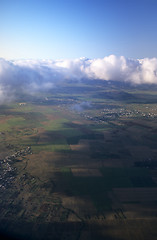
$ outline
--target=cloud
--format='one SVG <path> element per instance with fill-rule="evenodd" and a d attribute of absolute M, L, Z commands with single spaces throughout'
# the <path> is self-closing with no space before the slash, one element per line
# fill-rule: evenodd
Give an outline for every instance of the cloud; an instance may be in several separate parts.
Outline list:
<path fill-rule="evenodd" d="M 42 91 L 53 88 L 57 84 L 68 79 L 77 80 L 87 79 L 96 80 L 98 79 L 107 81 L 111 80 L 128 82 L 136 84 L 141 84 L 145 83 L 152 84 L 152 83 L 157 84 L 157 58 L 132 59 L 126 58 L 123 56 L 118 57 L 114 55 L 110 55 L 103 58 L 95 59 L 91 59 L 83 58 L 71 60 L 55 60 L 57 61 L 49 60 L 13 60 L 8 61 L 4 59 L 0 59 L 0 102 L 1 102 L 15 98 L 17 92 L 31 94 L 33 94 L 38 91 Z"/>
<path fill-rule="evenodd" d="M 75 104 L 70 108 L 73 110 L 78 112 L 82 112 L 83 110 L 92 108 L 92 103 L 89 101 L 84 101 L 77 104 Z"/>

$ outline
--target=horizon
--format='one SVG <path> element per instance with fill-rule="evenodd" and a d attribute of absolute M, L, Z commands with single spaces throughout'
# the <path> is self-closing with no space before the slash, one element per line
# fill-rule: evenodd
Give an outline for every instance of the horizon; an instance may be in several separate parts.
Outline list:
<path fill-rule="evenodd" d="M 65 81 L 70 80 L 74 80 L 78 82 L 83 79 L 98 81 L 96 80 L 108 81 L 115 80 L 113 81 L 135 84 L 135 85 L 146 84 L 157 84 L 157 58 L 132 59 L 126 58 L 123 56 L 118 57 L 114 55 L 110 55 L 103 58 L 92 59 L 84 58 L 79 58 L 71 60 L 67 59 L 63 60 L 6 60 L 2 58 L 0 60 L 0 103 L 3 103 L 9 100 L 15 99 L 18 92 L 31 95 L 41 91 L 45 91 L 53 89 L 56 86 L 62 86 Z"/>

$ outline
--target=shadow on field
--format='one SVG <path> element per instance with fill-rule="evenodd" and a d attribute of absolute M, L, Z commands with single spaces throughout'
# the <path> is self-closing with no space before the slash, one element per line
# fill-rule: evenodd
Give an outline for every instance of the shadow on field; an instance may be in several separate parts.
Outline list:
<path fill-rule="evenodd" d="M 111 226 L 107 225 L 107 226 L 99 224 L 87 224 L 83 222 L 57 222 L 45 223 L 23 222 L 25 221 L 5 222 L 3 221 L 1 224 L 0 235 L 0 239 L 3 240 L 80 240 L 116 240 L 121 240 L 123 239 L 118 237 L 114 238 L 110 236 L 109 236 L 108 232 L 110 232 L 114 231 L 115 226 Z"/>

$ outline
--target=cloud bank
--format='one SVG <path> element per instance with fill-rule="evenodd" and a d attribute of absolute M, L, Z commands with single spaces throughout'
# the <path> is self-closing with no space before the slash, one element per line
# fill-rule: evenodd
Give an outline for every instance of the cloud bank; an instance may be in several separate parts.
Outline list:
<path fill-rule="evenodd" d="M 128 59 L 123 56 L 118 57 L 114 55 L 111 55 L 106 57 L 97 59 L 91 59 L 83 58 L 71 60 L 15 60 L 9 61 L 4 59 L 0 59 L 0 102 L 2 102 L 14 98 L 18 92 L 32 94 L 38 91 L 42 91 L 53 88 L 58 83 L 69 79 L 76 80 L 89 79 L 94 80 L 98 80 L 96 79 L 107 81 L 111 80 L 118 81 L 129 82 L 135 84 L 141 84 L 145 83 L 150 84 L 157 84 L 157 58 L 132 59 Z"/>

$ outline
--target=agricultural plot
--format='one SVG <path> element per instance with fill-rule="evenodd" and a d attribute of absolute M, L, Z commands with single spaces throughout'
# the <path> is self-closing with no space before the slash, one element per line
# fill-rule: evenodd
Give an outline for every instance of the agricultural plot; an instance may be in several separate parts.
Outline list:
<path fill-rule="evenodd" d="M 135 90 L 133 86 L 121 86 L 121 91 L 115 83 L 109 84 L 98 81 L 96 86 L 92 83 L 89 87 L 88 83 L 67 84 L 61 88 L 43 94 L 26 101 L 21 106 L 19 102 L 1 106 L 0 111 L 0 195 L 0 230 L 1 236 L 8 236 L 23 239 L 44 240 L 55 239 L 88 240 L 92 239 L 139 240 L 156 240 L 157 234 L 156 228 L 157 218 L 157 177 L 155 164 L 157 152 L 156 135 L 157 127 L 156 123 L 157 107 L 156 91 Z M 146 164 L 149 160 L 152 164 Z"/>

